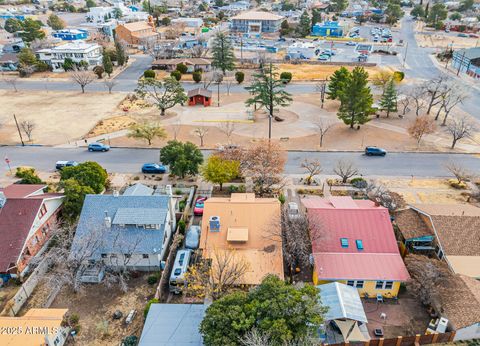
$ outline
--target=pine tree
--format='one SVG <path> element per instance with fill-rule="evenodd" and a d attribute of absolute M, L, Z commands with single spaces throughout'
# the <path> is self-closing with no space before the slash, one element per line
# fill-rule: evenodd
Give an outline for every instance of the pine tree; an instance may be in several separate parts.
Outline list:
<path fill-rule="evenodd" d="M 369 121 L 369 116 L 372 112 L 373 99 L 370 88 L 367 86 L 368 82 L 368 74 L 363 67 L 355 67 L 353 71 L 349 75 L 341 90 L 338 92 L 338 96 L 341 102 L 340 108 L 337 114 L 338 118 L 353 129 L 355 124 L 363 124 Z"/>
<path fill-rule="evenodd" d="M 110 58 L 109 54 L 108 54 L 104 52 L 102 60 L 102 62 L 104 69 L 105 73 L 107 73 L 109 77 L 113 71 L 113 65 Z"/>
<path fill-rule="evenodd" d="M 395 85 L 393 79 L 391 79 L 386 86 L 385 91 L 380 102 L 382 109 L 383 110 L 387 112 L 386 115 L 387 119 L 389 116 L 390 112 L 394 112 L 397 111 L 397 93 Z"/>
<path fill-rule="evenodd" d="M 212 55 L 213 59 L 212 62 L 212 66 L 221 70 L 224 76 L 226 73 L 226 71 L 230 71 L 234 70 L 235 66 L 234 62 L 235 58 L 231 42 L 227 36 L 224 33 L 220 32 L 215 35 L 212 47 Z"/>
<path fill-rule="evenodd" d="M 343 86 L 348 78 L 350 73 L 346 68 L 342 66 L 342 67 L 334 72 L 332 77 L 330 77 L 330 81 L 328 85 L 328 87 L 327 98 L 330 99 L 334 100 L 338 98 L 339 96 L 338 92 L 339 93 L 343 88 Z"/>
<path fill-rule="evenodd" d="M 119 41 L 115 41 L 115 46 L 117 58 L 117 62 L 119 66 L 123 66 L 126 62 L 126 56 L 124 47 Z"/>
<path fill-rule="evenodd" d="M 314 25 L 321 22 L 322 21 L 321 14 L 322 14 L 320 10 L 315 8 L 313 10 L 312 8 L 312 13 L 311 24 L 312 30 Z"/>
<path fill-rule="evenodd" d="M 311 20 L 309 15 L 307 11 L 305 10 L 301 15 L 299 23 L 297 27 L 297 32 L 301 37 L 305 37 L 309 35 L 311 31 Z"/>

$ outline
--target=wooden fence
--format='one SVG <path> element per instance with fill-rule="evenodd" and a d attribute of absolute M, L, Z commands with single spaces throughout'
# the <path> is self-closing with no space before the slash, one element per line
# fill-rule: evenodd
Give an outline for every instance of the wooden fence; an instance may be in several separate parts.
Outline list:
<path fill-rule="evenodd" d="M 451 331 L 453 332 L 441 333 L 428 334 L 422 335 L 418 334 L 414 336 L 399 336 L 396 338 L 387 338 L 373 339 L 367 342 L 359 342 L 349 343 L 349 342 L 334 344 L 323 344 L 323 346 L 390 346 L 413 346 L 431 344 L 452 342 L 455 335 L 455 331 Z"/>

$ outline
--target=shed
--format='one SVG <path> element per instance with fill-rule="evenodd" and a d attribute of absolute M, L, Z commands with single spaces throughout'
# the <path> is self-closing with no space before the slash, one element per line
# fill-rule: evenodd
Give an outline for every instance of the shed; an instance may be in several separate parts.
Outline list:
<path fill-rule="evenodd" d="M 206 107 L 211 105 L 212 96 L 212 92 L 209 90 L 202 88 L 198 88 L 190 90 L 189 90 L 187 94 L 189 100 L 188 103 L 191 107 L 198 104 L 202 104 Z"/>

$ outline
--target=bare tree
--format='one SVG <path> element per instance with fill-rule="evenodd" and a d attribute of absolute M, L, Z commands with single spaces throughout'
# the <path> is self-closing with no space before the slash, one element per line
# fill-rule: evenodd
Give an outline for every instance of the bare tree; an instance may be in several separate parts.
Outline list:
<path fill-rule="evenodd" d="M 404 199 L 400 194 L 388 190 L 385 186 L 374 181 L 369 181 L 366 188 L 365 187 L 365 192 L 369 199 L 382 206 L 386 208 L 390 211 L 395 211 L 403 208 L 407 205 Z"/>
<path fill-rule="evenodd" d="M 205 40 L 203 39 L 199 39 L 198 42 L 198 44 L 194 46 L 190 49 L 190 56 L 193 58 L 201 58 L 205 57 L 208 53 L 209 50 L 205 44 Z"/>
<path fill-rule="evenodd" d="M 312 181 L 316 175 L 320 174 L 322 170 L 321 168 L 321 164 L 319 160 L 310 160 L 306 158 L 305 159 L 301 164 L 301 168 L 304 168 L 307 172 L 306 184 L 309 185 L 313 182 Z"/>
<path fill-rule="evenodd" d="M 402 117 L 404 117 L 406 113 L 410 110 L 408 107 L 410 104 L 411 100 L 410 95 L 406 94 L 405 94 L 400 98 L 399 102 L 401 106 L 402 112 L 399 116 Z"/>
<path fill-rule="evenodd" d="M 171 124 L 173 135 L 173 139 L 176 140 L 177 140 L 178 135 L 181 129 L 181 125 L 182 126 L 180 118 L 172 125 Z"/>
<path fill-rule="evenodd" d="M 449 161 L 449 162 L 445 164 L 445 168 L 458 180 L 458 184 L 460 184 L 463 182 L 471 180 L 473 176 L 473 173 L 468 170 L 463 166 L 459 163 L 454 161 Z"/>
<path fill-rule="evenodd" d="M 322 147 L 324 138 L 329 130 L 330 129 L 334 126 L 334 123 L 321 118 L 319 118 L 315 123 L 315 125 L 318 131 L 320 138 L 320 147 Z"/>
<path fill-rule="evenodd" d="M 23 131 L 27 136 L 29 141 L 32 142 L 32 135 L 33 131 L 36 127 L 36 123 L 32 121 L 26 120 L 24 120 L 20 122 L 20 126 Z"/>
<path fill-rule="evenodd" d="M 254 327 L 250 331 L 243 335 L 240 341 L 240 345 L 245 346 L 273 346 L 278 344 L 273 341 L 268 333 L 260 331 Z M 293 339 L 289 341 L 281 344 L 284 346 L 318 346 L 318 336 L 313 333 L 309 333 L 308 335 Z"/>
<path fill-rule="evenodd" d="M 75 69 L 70 75 L 72 81 L 73 81 L 78 84 L 81 88 L 83 94 L 85 92 L 85 88 L 88 84 L 92 83 L 95 79 L 95 75 L 90 71 L 82 70 Z"/>
<path fill-rule="evenodd" d="M 454 118 L 450 120 L 446 127 L 446 132 L 450 134 L 452 138 L 452 142 L 451 149 L 453 149 L 458 141 L 464 138 L 472 138 L 477 129 L 476 125 L 467 118 L 467 116 L 462 116 L 458 118 Z"/>
<path fill-rule="evenodd" d="M 327 82 L 327 77 L 326 79 L 316 84 L 315 89 L 320 95 L 321 107 L 323 110 L 326 92 Z"/>
<path fill-rule="evenodd" d="M 417 141 L 417 147 L 419 147 L 422 139 L 424 135 L 433 133 L 436 128 L 435 121 L 428 116 L 424 115 L 416 118 L 414 122 L 409 126 L 407 130 L 410 136 Z"/>
<path fill-rule="evenodd" d="M 359 174 L 359 171 L 352 161 L 348 160 L 340 159 L 336 164 L 335 169 L 334 167 L 333 172 L 337 175 L 341 177 L 342 181 L 342 183 L 347 183 L 348 179 L 354 176 Z"/>
<path fill-rule="evenodd" d="M 110 95 L 112 92 L 113 87 L 118 83 L 115 80 L 111 79 L 104 79 L 104 85 L 107 89 Z"/>
<path fill-rule="evenodd" d="M 200 141 L 200 146 L 203 147 L 204 143 L 204 138 L 207 134 L 209 130 L 207 127 L 203 126 L 199 126 L 194 129 L 194 134 L 199 137 Z"/>
<path fill-rule="evenodd" d="M 225 134 L 227 138 L 228 144 L 231 144 L 231 137 L 235 129 L 235 122 L 231 121 L 223 121 L 225 122 L 221 122 L 218 126 L 218 128 L 221 132 Z"/>
<path fill-rule="evenodd" d="M 214 72 L 212 79 L 213 79 L 213 83 L 217 85 L 217 106 L 220 107 L 220 86 L 222 83 L 224 79 L 224 75 L 220 72 Z"/>
<path fill-rule="evenodd" d="M 449 77 L 442 75 L 431 80 L 427 81 L 423 84 L 423 88 L 425 91 L 425 93 L 428 97 L 428 101 L 427 114 L 430 114 L 431 109 L 435 106 L 440 104 L 442 101 L 442 96 L 449 91 L 449 81 L 450 81 Z"/>
<path fill-rule="evenodd" d="M 4 82 L 9 85 L 13 88 L 15 92 L 19 92 L 18 91 L 17 87 L 18 79 L 19 78 L 13 77 L 9 78 L 4 78 Z"/>
<path fill-rule="evenodd" d="M 426 95 L 426 94 L 425 90 L 421 87 L 415 87 L 409 94 L 413 101 L 415 106 L 415 112 L 416 116 L 419 116 L 421 110 L 425 108 L 427 104 Z"/>
<path fill-rule="evenodd" d="M 454 83 L 450 88 L 448 92 L 442 94 L 441 100 L 441 104 L 436 115 L 435 120 L 438 119 L 443 108 L 444 113 L 444 117 L 443 119 L 442 126 L 446 125 L 447 118 L 450 113 L 454 107 L 463 102 L 468 96 L 467 91 L 460 84 Z"/>

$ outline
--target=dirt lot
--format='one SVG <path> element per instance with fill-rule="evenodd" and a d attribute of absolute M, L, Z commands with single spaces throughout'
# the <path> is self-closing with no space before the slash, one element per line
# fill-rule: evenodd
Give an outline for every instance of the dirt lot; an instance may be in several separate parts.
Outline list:
<path fill-rule="evenodd" d="M 328 65 L 291 64 L 279 64 L 279 72 L 283 72 L 285 71 L 293 73 L 293 81 L 316 80 L 324 79 L 333 74 L 333 72 L 340 68 L 340 66 Z M 372 76 L 382 70 L 382 68 L 376 67 L 366 67 L 365 70 Z M 355 67 L 351 66 L 345 67 L 350 70 L 351 70 Z"/>
<path fill-rule="evenodd" d="M 420 47 L 437 48 L 445 49 L 448 45 L 448 47 L 453 44 L 454 49 L 476 47 L 474 46 L 478 45 L 479 39 L 477 38 L 463 37 L 459 37 L 454 33 L 447 34 L 439 32 L 435 32 L 430 34 L 416 34 L 415 37 Z"/>
<path fill-rule="evenodd" d="M 16 114 L 19 123 L 25 120 L 32 121 L 36 124 L 33 134 L 33 143 L 38 144 L 62 144 L 85 135 L 99 120 L 122 113 L 116 108 L 125 95 L 121 93 L 110 94 L 106 93 L 91 93 L 69 92 L 21 91 L 17 92 L 0 90 L 0 102 L 2 109 L 0 116 L 0 122 L 2 126 L 0 130 L 0 142 L 7 144 L 18 144 L 19 140 L 12 114 Z"/>

